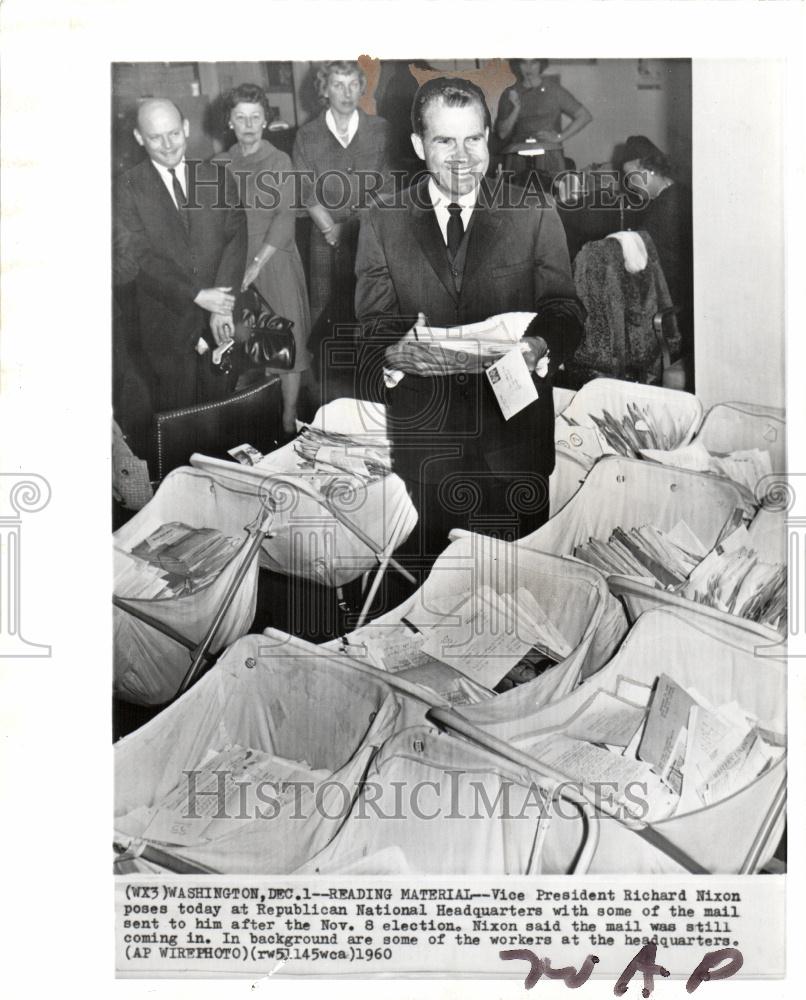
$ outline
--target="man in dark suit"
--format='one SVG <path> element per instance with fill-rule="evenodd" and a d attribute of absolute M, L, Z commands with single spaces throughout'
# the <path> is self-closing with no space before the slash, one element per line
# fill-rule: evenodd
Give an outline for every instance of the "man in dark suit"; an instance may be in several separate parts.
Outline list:
<path fill-rule="evenodd" d="M 135 271 L 140 350 L 144 356 L 154 411 L 165 411 L 220 398 L 228 391 L 227 379 L 213 372 L 209 350 L 231 339 L 233 302 L 244 273 L 247 243 L 246 220 L 233 183 L 222 166 L 184 161 L 190 125 L 172 101 L 151 98 L 140 104 L 134 136 L 149 157 L 120 177 L 114 221 L 117 253 L 125 258 L 121 271 Z"/>
<path fill-rule="evenodd" d="M 564 232 L 553 205 L 537 194 L 525 199 L 521 190 L 486 181 L 490 116 L 481 90 L 469 81 L 443 78 L 426 82 L 418 91 L 412 108 L 413 144 L 430 175 L 408 190 L 397 203 L 374 207 L 362 223 L 357 260 L 356 314 L 362 325 L 363 348 L 357 393 L 386 399 L 395 470 L 405 481 L 420 516 L 420 531 L 409 540 L 427 566 L 445 545 L 450 528 L 461 527 L 512 539 L 534 531 L 548 518 L 548 477 L 554 466 L 552 372 L 572 352 L 581 335 L 584 310 L 576 298 Z M 506 421 L 485 373 L 471 370 L 451 374 L 417 373 L 416 350 L 400 339 L 421 314 L 435 327 L 461 327 L 512 311 L 537 312 L 522 346 L 539 398 Z M 393 388 L 388 388 L 399 374 L 385 373 L 385 392 L 379 393 L 382 366 L 393 369 L 408 350 L 413 363 Z M 539 360 L 549 354 L 549 375 L 535 373 Z"/>

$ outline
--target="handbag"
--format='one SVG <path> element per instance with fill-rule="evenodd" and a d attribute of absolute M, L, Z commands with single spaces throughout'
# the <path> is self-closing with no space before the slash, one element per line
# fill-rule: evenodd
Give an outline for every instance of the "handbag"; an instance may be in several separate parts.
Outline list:
<path fill-rule="evenodd" d="M 240 368 L 248 367 L 271 368 L 286 371 L 293 369 L 296 358 L 296 351 L 292 321 L 276 313 L 254 284 L 250 284 L 247 289 L 237 296 L 234 312 L 233 348 L 225 353 L 218 363 L 219 370 L 226 374 L 236 365 Z"/>

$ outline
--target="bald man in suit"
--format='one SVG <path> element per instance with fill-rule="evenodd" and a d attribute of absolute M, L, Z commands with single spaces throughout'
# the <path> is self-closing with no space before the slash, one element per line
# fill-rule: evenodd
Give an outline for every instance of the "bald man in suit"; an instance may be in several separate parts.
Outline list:
<path fill-rule="evenodd" d="M 221 398 L 229 390 L 228 380 L 213 371 L 209 350 L 232 338 L 232 308 L 245 270 L 247 246 L 246 221 L 233 180 L 218 165 L 184 160 L 190 125 L 172 101 L 151 98 L 140 104 L 134 136 L 149 157 L 119 178 L 114 219 L 116 249 L 126 260 L 125 270 L 135 270 L 139 331 L 139 349 L 143 352 L 154 411 L 170 410 Z"/>

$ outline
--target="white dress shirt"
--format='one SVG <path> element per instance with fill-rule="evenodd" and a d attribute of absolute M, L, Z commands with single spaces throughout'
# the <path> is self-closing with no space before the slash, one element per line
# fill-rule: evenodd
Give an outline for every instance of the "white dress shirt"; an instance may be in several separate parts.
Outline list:
<path fill-rule="evenodd" d="M 444 242 L 447 247 L 447 227 L 450 216 L 448 205 L 456 202 L 462 207 L 461 216 L 465 232 L 466 231 L 477 200 L 477 187 L 467 194 L 454 198 L 449 197 L 442 193 L 432 178 L 430 178 L 428 184 L 429 195 L 433 204 Z"/>
<path fill-rule="evenodd" d="M 331 109 L 328 109 L 325 114 L 325 121 L 328 128 L 343 147 L 347 148 L 357 132 L 359 121 L 358 111 L 354 110 L 349 121 L 346 135 L 339 132 Z"/>
<path fill-rule="evenodd" d="M 172 201 L 177 208 L 173 187 L 173 179 L 168 168 L 152 160 L 152 164 L 157 170 L 167 189 Z M 183 158 L 174 170 L 186 199 L 187 199 L 187 194 L 186 166 Z"/>

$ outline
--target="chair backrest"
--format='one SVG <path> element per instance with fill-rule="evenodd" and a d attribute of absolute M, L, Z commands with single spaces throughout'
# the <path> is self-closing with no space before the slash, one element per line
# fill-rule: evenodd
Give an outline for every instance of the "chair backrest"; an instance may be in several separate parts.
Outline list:
<path fill-rule="evenodd" d="M 154 422 L 157 460 L 157 476 L 160 481 L 173 469 L 187 464 L 192 453 L 199 452 L 209 456 L 227 458 L 227 450 L 243 443 L 249 443 L 265 454 L 277 447 L 277 438 L 281 425 L 281 394 L 279 376 L 271 376 L 254 387 L 219 401 L 155 414 Z"/>

